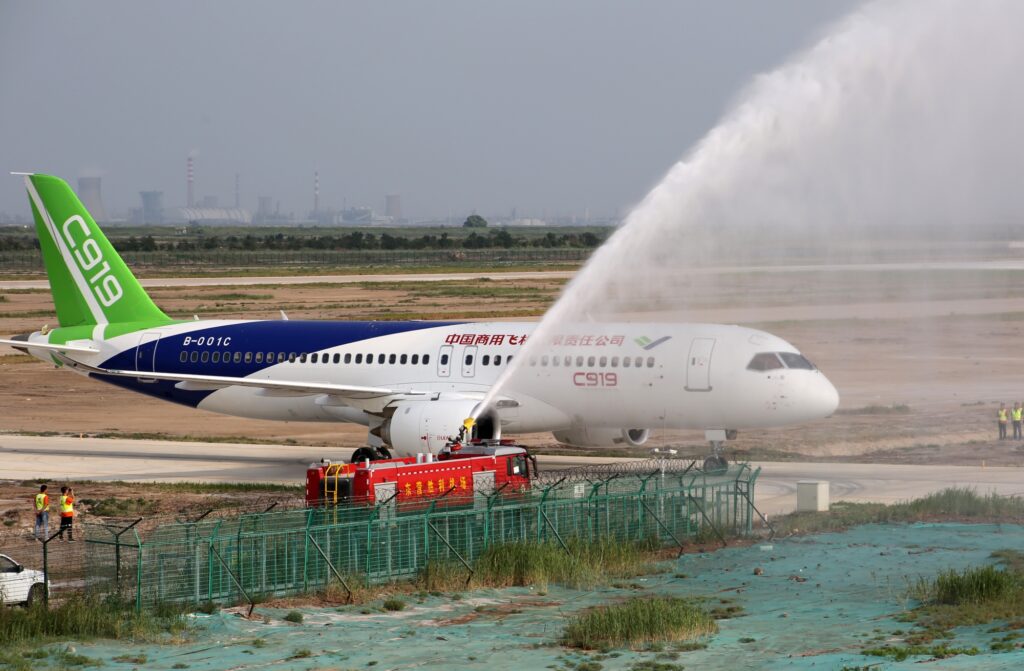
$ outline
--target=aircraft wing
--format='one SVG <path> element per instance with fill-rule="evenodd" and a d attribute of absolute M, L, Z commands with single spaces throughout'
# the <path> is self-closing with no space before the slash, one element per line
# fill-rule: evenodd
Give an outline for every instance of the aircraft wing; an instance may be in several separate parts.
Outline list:
<path fill-rule="evenodd" d="M 49 351 L 74 353 L 93 354 L 99 353 L 100 350 L 88 347 L 63 344 L 35 343 L 22 340 L 0 339 L 0 345 L 6 345 L 23 350 L 34 349 Z"/>
<path fill-rule="evenodd" d="M 179 388 L 196 391 L 203 390 L 213 390 L 234 386 L 240 386 L 260 389 L 269 395 L 292 396 L 306 396 L 323 394 L 350 400 L 360 400 L 387 396 L 424 395 L 431 392 L 396 390 L 387 388 L 312 382 L 303 382 L 247 377 L 218 376 L 109 369 L 84 364 L 65 357 L 60 357 L 69 368 L 100 375 L 137 378 L 145 380 L 161 380 L 177 382 Z"/>

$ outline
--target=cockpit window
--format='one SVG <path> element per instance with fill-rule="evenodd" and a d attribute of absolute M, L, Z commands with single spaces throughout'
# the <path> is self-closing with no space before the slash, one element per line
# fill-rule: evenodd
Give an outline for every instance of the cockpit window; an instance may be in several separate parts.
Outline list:
<path fill-rule="evenodd" d="M 787 367 L 793 369 L 798 369 L 815 370 L 815 366 L 803 356 L 797 353 L 783 352 L 779 354 Z"/>
<path fill-rule="evenodd" d="M 775 352 L 763 352 L 755 355 L 747 366 L 747 370 L 764 371 L 778 369 L 785 367 Z"/>

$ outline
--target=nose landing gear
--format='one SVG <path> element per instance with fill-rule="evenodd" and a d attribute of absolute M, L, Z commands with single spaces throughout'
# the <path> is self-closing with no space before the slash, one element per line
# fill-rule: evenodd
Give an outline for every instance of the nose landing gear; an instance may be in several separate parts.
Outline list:
<path fill-rule="evenodd" d="M 717 429 L 713 430 L 706 430 L 705 435 L 710 444 L 712 454 L 706 458 L 703 464 L 703 469 L 705 473 L 716 475 L 724 474 L 727 471 L 729 462 L 723 453 L 726 439 L 733 439 L 736 435 L 736 431 L 732 430 L 726 430 Z"/>

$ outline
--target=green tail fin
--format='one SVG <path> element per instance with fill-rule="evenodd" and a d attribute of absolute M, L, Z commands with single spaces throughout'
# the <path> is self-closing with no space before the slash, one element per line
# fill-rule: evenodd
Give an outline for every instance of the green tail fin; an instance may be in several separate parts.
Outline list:
<path fill-rule="evenodd" d="M 60 326 L 64 327 L 95 324 L 138 322 L 166 323 L 171 321 L 152 301 L 67 183 L 54 176 L 33 174 L 24 176 L 32 208 L 41 249 Z"/>

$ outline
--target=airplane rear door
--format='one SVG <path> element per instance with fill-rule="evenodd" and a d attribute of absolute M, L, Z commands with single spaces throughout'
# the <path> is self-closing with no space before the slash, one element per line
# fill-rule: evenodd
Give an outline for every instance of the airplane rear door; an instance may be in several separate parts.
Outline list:
<path fill-rule="evenodd" d="M 451 360 L 453 349 L 452 345 L 446 345 L 441 347 L 439 352 L 437 373 L 438 377 L 449 377 L 451 370 Z"/>
<path fill-rule="evenodd" d="M 156 351 L 160 337 L 160 333 L 156 332 L 145 332 L 140 336 L 136 351 L 135 362 L 136 370 L 140 372 L 154 372 Z"/>
<path fill-rule="evenodd" d="M 476 358 L 478 348 L 475 346 L 468 346 L 464 348 L 463 357 L 462 376 L 465 378 L 469 378 L 475 375 Z"/>
<path fill-rule="evenodd" d="M 710 363 L 715 342 L 714 338 L 694 338 L 691 344 L 687 365 L 686 391 L 710 391 L 712 387 L 710 383 Z"/>

